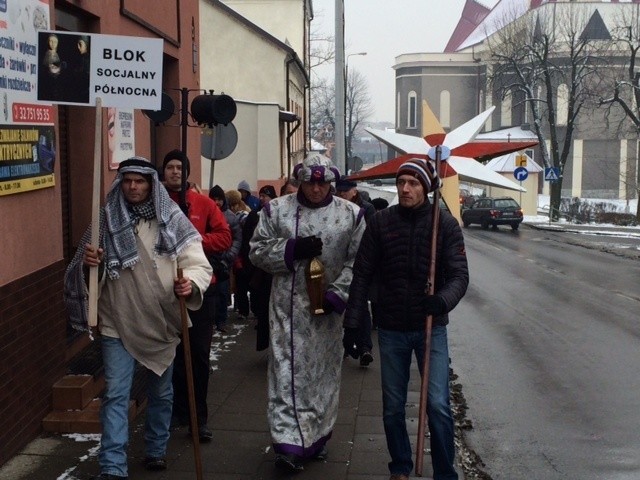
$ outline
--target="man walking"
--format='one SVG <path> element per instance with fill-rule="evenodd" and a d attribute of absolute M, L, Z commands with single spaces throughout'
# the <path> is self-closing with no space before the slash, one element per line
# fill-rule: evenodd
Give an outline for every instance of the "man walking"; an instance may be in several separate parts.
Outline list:
<path fill-rule="evenodd" d="M 251 242 L 250 259 L 258 267 L 273 275 L 269 308 L 270 344 L 268 372 L 268 417 L 277 466 L 289 471 L 302 471 L 304 461 L 313 458 L 326 458 L 326 444 L 330 437 L 337 417 L 342 358 L 342 319 L 352 275 L 352 265 L 365 225 L 358 206 L 331 195 L 331 184 L 340 174 L 328 158 L 318 154 L 312 154 L 295 167 L 294 174 L 301 183 L 298 192 L 272 200 L 263 207 Z M 315 268 L 312 276 L 311 263 Z"/>
<path fill-rule="evenodd" d="M 383 419 L 388 448 L 391 458 L 389 465 L 392 480 L 407 480 L 413 468 L 411 447 L 406 427 L 405 408 L 410 371 L 411 359 L 414 352 L 421 370 L 425 353 L 425 320 L 427 315 L 433 315 L 427 407 L 432 463 L 435 480 L 458 479 L 454 466 L 454 424 L 449 401 L 448 347 L 447 334 L 448 314 L 465 294 L 469 279 L 463 236 L 457 221 L 447 212 L 441 211 L 438 229 L 436 259 L 435 294 L 427 296 L 431 255 L 432 209 L 427 194 L 440 187 L 440 182 L 432 162 L 414 158 L 401 165 L 397 173 L 396 182 L 399 204 L 377 212 L 367 225 L 356 259 L 345 321 L 345 348 L 357 343 L 371 282 L 379 274 L 380 291 L 385 298 L 378 303 L 378 330 L 383 398 Z"/>
<path fill-rule="evenodd" d="M 148 369 L 148 402 L 145 425 L 145 466 L 152 471 L 166 469 L 165 455 L 169 434 L 173 396 L 172 367 L 181 328 L 179 297 L 184 297 L 188 308 L 198 309 L 210 281 L 212 270 L 203 252 L 200 236 L 160 183 L 155 168 L 143 157 L 134 157 L 121 163 L 101 213 L 99 245 L 90 245 L 91 231 L 87 231 L 66 273 L 64 295 L 72 324 L 87 329 L 87 289 L 84 278 L 84 267 L 99 268 L 100 288 L 98 312 L 106 386 L 100 413 L 102 429 L 99 457 L 101 473 L 97 478 L 105 480 L 128 478 L 127 458 L 129 401 L 134 373 L 137 361 Z M 183 268 L 184 277 L 177 279 L 177 267 Z"/>
<path fill-rule="evenodd" d="M 214 273 L 209 286 L 204 293 L 202 306 L 197 309 L 190 309 L 189 314 L 192 324 L 189 330 L 192 369 L 199 438 L 201 442 L 209 442 L 213 435 L 207 424 L 208 418 L 207 396 L 210 371 L 210 353 L 215 321 L 216 301 L 215 288 L 216 278 Z M 189 219 L 202 237 L 202 246 L 208 258 L 212 257 L 223 252 L 231 246 L 232 242 L 230 229 L 222 213 L 213 200 L 187 187 L 184 196 Z M 179 204 L 184 174 L 186 181 L 190 171 L 190 161 L 181 150 L 173 150 L 166 154 L 163 163 L 164 184 L 172 200 Z M 189 402 L 183 344 L 179 344 L 176 355 L 173 374 L 173 383 L 175 394 L 173 409 L 174 422 L 185 425 L 189 423 Z"/>

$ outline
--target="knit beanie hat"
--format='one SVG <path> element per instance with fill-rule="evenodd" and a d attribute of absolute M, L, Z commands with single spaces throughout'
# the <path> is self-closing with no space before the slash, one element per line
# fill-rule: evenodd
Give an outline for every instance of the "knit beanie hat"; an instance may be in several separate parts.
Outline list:
<path fill-rule="evenodd" d="M 216 185 L 210 189 L 209 193 L 209 197 L 212 199 L 225 200 L 225 193 L 223 189 L 218 185 Z"/>
<path fill-rule="evenodd" d="M 241 180 L 243 181 L 240 181 L 237 187 L 237 190 L 243 190 L 248 192 L 251 193 L 251 188 L 249 184 L 246 180 Z"/>
<path fill-rule="evenodd" d="M 272 199 L 276 198 L 277 197 L 276 192 L 274 186 L 270 185 L 265 185 L 259 190 L 259 194 L 263 194 L 270 197 Z"/>
<path fill-rule="evenodd" d="M 175 149 L 167 153 L 163 161 L 162 170 L 163 174 L 167 164 L 172 160 L 180 160 L 181 162 L 184 160 L 184 164 L 186 176 L 185 179 L 188 178 L 190 171 L 190 163 L 188 157 L 181 150 Z"/>
<path fill-rule="evenodd" d="M 437 189 L 442 187 L 442 181 L 436 173 L 434 163 L 420 158 L 411 158 L 400 166 L 396 175 L 396 179 L 402 175 L 409 175 L 419 180 L 423 187 L 425 194 L 435 191 Z"/>

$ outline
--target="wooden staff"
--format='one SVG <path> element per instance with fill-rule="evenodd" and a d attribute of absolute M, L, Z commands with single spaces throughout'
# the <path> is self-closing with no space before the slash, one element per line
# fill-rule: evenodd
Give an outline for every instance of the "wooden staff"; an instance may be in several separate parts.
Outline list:
<path fill-rule="evenodd" d="M 425 327 L 425 349 L 421 379 L 421 386 L 419 408 L 419 420 L 416 449 L 416 454 L 415 471 L 417 476 L 422 477 L 423 470 L 424 450 L 424 443 L 426 423 L 425 419 L 428 393 L 431 341 L 431 335 L 433 315 L 427 315 Z M 439 188 L 435 188 L 433 195 L 432 216 L 432 225 L 431 248 L 429 277 L 427 294 L 432 296 L 435 292 L 436 260 L 438 232 L 440 212 L 439 202 L 440 200 L 440 193 Z M 440 168 L 441 146 L 435 146 L 435 171 L 440 175 Z"/>
<path fill-rule="evenodd" d="M 102 135 L 102 102 L 100 97 L 96 97 L 94 148 L 93 177 L 92 192 L 91 227 L 91 244 L 96 250 L 99 246 L 99 218 L 100 206 L 102 155 L 101 149 Z M 98 292 L 98 265 L 89 269 L 89 284 L 88 288 L 89 292 L 88 303 L 88 323 L 89 327 L 97 326 Z"/>
<path fill-rule="evenodd" d="M 199 432 L 197 418 L 195 399 L 191 354 L 189 334 L 189 322 L 185 299 L 183 296 L 179 296 L 182 325 L 182 336 L 188 396 L 190 417 L 190 424 L 194 449 L 194 453 L 196 472 L 196 479 L 202 480 L 203 476 L 200 451 Z M 178 268 L 177 275 L 179 279 L 183 279 L 183 272 L 181 268 Z"/>

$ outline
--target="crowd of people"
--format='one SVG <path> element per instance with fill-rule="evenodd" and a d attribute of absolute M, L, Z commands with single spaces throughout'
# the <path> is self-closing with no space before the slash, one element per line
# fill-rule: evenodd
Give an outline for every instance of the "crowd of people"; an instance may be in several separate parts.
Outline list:
<path fill-rule="evenodd" d="M 248 181 L 242 179 L 234 190 L 215 185 L 206 193 L 189 181 L 190 161 L 181 150 L 168 151 L 159 169 L 140 156 L 122 162 L 100 213 L 99 245 L 91 245 L 91 227 L 87 230 L 65 276 L 65 300 L 73 327 L 88 330 L 87 280 L 90 269 L 97 269 L 99 282 L 97 338 L 101 341 L 106 383 L 101 409 L 102 435 L 99 457 L 101 480 L 128 478 L 128 400 L 137 363 L 146 368 L 149 380 L 145 428 L 145 466 L 150 470 L 166 470 L 166 448 L 172 427 L 188 424 L 201 443 L 213 440 L 206 407 L 213 333 L 227 334 L 229 310 L 234 309 L 240 322 L 254 317 L 257 351 L 268 350 L 268 421 L 277 467 L 288 472 L 302 471 L 306 461 L 325 458 L 337 418 L 342 362 L 353 357 L 363 368 L 374 362 L 372 330 L 377 328 L 383 391 L 383 418 L 390 458 L 390 480 L 407 480 L 414 466 L 404 416 L 412 353 L 421 365 L 425 355 L 425 321 L 433 318 L 427 409 L 434 479 L 458 479 L 454 468 L 453 419 L 449 404 L 447 326 L 449 313 L 463 297 L 469 281 L 462 231 L 453 216 L 443 211 L 436 227 L 428 195 L 441 185 L 432 161 L 413 159 L 400 166 L 396 178 L 399 204 L 390 207 L 383 199 L 370 200 L 355 182 L 345 179 L 327 157 L 312 152 L 278 188 L 267 183 L 254 193 Z M 430 293 L 431 233 L 437 227 L 435 288 Z M 190 357 L 185 355 L 180 314 L 188 310 Z M 196 425 L 190 423 L 188 372 L 192 370 Z"/>

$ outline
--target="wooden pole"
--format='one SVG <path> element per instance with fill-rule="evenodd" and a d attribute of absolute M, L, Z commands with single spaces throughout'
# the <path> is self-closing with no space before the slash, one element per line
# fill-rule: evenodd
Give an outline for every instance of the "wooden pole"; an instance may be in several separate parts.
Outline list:
<path fill-rule="evenodd" d="M 91 244 L 96 250 L 99 246 L 99 220 L 101 193 L 102 145 L 102 102 L 100 97 L 96 97 L 95 116 L 94 154 L 93 169 L 92 199 L 91 220 Z M 98 292 L 98 266 L 94 266 L 89 269 L 89 284 L 88 288 L 89 292 L 88 305 L 88 323 L 89 327 L 93 327 L 97 326 Z"/>
<path fill-rule="evenodd" d="M 200 450 L 199 435 L 195 399 L 194 385 L 190 345 L 189 334 L 189 323 L 186 305 L 184 297 L 179 296 L 182 327 L 182 338 L 187 385 L 190 417 L 190 424 L 194 449 L 194 455 L 196 471 L 196 479 L 203 480 L 202 464 Z M 183 278 L 183 272 L 181 268 L 178 268 L 177 273 L 179 279 Z"/>
<path fill-rule="evenodd" d="M 419 421 L 416 448 L 416 454 L 415 471 L 417 476 L 422 477 L 424 458 L 424 444 L 426 424 L 426 414 L 428 391 L 430 359 L 432 322 L 433 316 L 427 315 L 425 327 L 425 349 L 421 379 L 421 384 L 419 408 Z M 435 292 L 436 261 L 440 208 L 440 191 L 438 187 L 434 192 L 433 196 L 432 215 L 432 227 L 431 244 L 429 277 L 427 294 L 432 296 Z M 436 149 L 435 168 L 436 172 L 440 175 L 440 167 L 441 147 L 437 145 Z"/>

